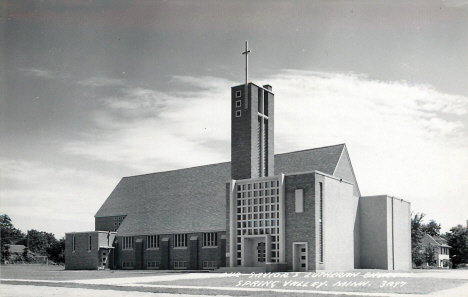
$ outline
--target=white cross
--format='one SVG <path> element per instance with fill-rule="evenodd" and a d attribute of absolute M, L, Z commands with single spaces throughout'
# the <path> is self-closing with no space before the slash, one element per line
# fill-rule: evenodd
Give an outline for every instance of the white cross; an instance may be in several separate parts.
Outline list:
<path fill-rule="evenodd" d="M 248 41 L 245 41 L 245 50 L 242 54 L 244 55 L 245 53 L 245 86 L 244 99 L 244 103 L 245 109 L 248 109 L 248 69 L 248 55 L 251 51 L 248 48 Z"/>

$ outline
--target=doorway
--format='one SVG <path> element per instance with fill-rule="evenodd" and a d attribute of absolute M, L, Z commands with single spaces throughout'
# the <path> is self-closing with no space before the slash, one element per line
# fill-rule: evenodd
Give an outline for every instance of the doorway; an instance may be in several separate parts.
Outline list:
<path fill-rule="evenodd" d="M 293 243 L 293 271 L 298 272 L 304 272 L 308 271 L 308 244 L 305 242 L 297 242 Z"/>
<path fill-rule="evenodd" d="M 247 267 L 265 267 L 266 262 L 270 262 L 269 251 L 269 245 L 271 245 L 271 239 L 269 236 L 261 235 L 245 237 L 242 238 L 242 266 Z"/>

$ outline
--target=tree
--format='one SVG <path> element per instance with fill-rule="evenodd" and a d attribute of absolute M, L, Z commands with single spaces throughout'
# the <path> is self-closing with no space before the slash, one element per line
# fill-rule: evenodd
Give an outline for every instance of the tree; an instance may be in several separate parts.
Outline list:
<path fill-rule="evenodd" d="M 424 255 L 421 251 L 423 250 L 421 241 L 424 236 L 424 233 L 422 227 L 422 221 L 425 215 L 424 213 L 418 214 L 420 213 L 412 213 L 411 222 L 411 245 L 412 251 L 411 249 L 412 259 L 413 263 L 417 266 L 421 266 L 424 263 L 425 259 Z"/>
<path fill-rule="evenodd" d="M 411 224 L 411 238 L 412 248 L 414 249 L 417 245 L 421 243 L 421 241 L 424 236 L 423 226 L 422 221 L 426 214 L 422 213 L 421 214 L 417 213 L 416 214 L 412 213 Z"/>
<path fill-rule="evenodd" d="M 422 266 L 425 262 L 425 256 L 423 247 L 421 243 L 420 243 L 415 247 L 411 250 L 412 258 L 413 263 L 417 266 Z"/>
<path fill-rule="evenodd" d="M 1 241 L 1 245 L 8 244 L 16 244 L 24 238 L 24 233 L 23 233 L 18 229 L 17 229 L 13 226 L 11 218 L 6 214 L 2 214 L 4 215 L 0 215 Z"/>
<path fill-rule="evenodd" d="M 51 244 L 51 246 L 46 249 L 48 256 L 51 260 L 57 263 L 63 263 L 65 260 L 64 254 L 65 248 L 65 238 L 61 238 L 60 240 L 56 240 L 55 242 Z"/>
<path fill-rule="evenodd" d="M 4 215 L 0 215 L 0 223 L 1 235 L 0 233 L 1 241 L 1 258 L 3 262 L 10 259 L 11 254 L 9 250 L 9 244 L 20 244 L 23 239 L 25 235 L 18 229 L 14 228 L 11 218 L 6 214 L 2 214 Z"/>
<path fill-rule="evenodd" d="M 450 250 L 450 258 L 455 268 L 459 264 L 464 263 L 468 263 L 468 228 L 461 226 L 463 225 L 458 225 L 458 226 L 451 228 L 449 232 L 446 233 L 447 243 L 452 247 Z"/>
<path fill-rule="evenodd" d="M 425 262 L 427 262 L 429 266 L 436 266 L 437 262 L 437 248 L 436 246 L 429 243 L 429 245 L 425 247 L 424 255 L 425 259 Z"/>
<path fill-rule="evenodd" d="M 0 215 L 0 224 L 1 228 L 12 228 L 13 226 L 11 218 L 6 214 L 2 214 L 4 215 Z"/>
<path fill-rule="evenodd" d="M 30 230 L 29 230 L 27 235 L 28 247 L 31 252 L 37 253 L 43 255 L 47 254 L 46 253 L 46 249 L 51 246 L 51 245 L 57 241 L 54 235 L 55 234 L 45 232 L 43 231 L 38 231 L 34 229 Z"/>
<path fill-rule="evenodd" d="M 422 227 L 423 232 L 429 235 L 434 236 L 440 236 L 440 233 L 441 225 L 436 222 L 435 220 L 430 220 L 428 224 L 423 224 Z"/>
<path fill-rule="evenodd" d="M 4 261 L 9 261 L 11 254 L 9 250 L 10 249 L 9 245 L 6 245 L 2 244 L 1 247 L 1 260 L 4 264 L 6 262 Z"/>

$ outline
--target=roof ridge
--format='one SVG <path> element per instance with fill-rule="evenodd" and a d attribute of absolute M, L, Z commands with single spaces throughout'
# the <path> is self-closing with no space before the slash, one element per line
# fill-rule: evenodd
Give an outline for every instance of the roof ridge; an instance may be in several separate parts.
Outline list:
<path fill-rule="evenodd" d="M 133 175 L 129 176 L 122 177 L 122 179 L 125 178 L 137 177 L 141 176 L 157 174 L 163 173 L 167 173 L 172 172 L 185 170 L 199 168 L 199 167 L 218 166 L 223 164 L 232 163 L 230 162 L 219 162 L 221 163 L 216 163 L 203 165 L 199 165 L 191 167 L 187 167 L 176 169 L 169 170 L 163 171 L 154 172 L 150 173 Z"/>
<path fill-rule="evenodd" d="M 275 156 L 279 155 L 283 155 L 288 154 L 302 152 L 315 150 L 328 148 L 338 146 L 346 146 L 346 144 L 344 143 L 340 143 L 342 144 L 331 145 L 315 148 L 299 150 L 297 151 L 286 152 L 286 153 L 275 154 Z"/>
<path fill-rule="evenodd" d="M 195 166 L 169 170 L 142 174 L 139 174 L 127 176 L 122 177 L 122 179 L 142 176 L 149 175 L 172 172 L 184 170 L 199 168 L 200 167 L 217 166 L 228 163 L 231 163 L 231 161 L 224 161 L 226 162 L 215 163 Z M 316 150 L 328 148 L 338 146 L 346 146 L 345 142 L 340 144 L 332 145 L 315 148 L 299 150 L 298 151 L 294 151 L 283 153 L 273 155 L 275 156 L 283 155 L 301 152 Z"/>

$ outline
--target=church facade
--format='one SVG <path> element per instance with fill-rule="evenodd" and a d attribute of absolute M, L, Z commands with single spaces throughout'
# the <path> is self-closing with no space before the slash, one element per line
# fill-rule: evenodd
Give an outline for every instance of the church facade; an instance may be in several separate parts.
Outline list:
<path fill-rule="evenodd" d="M 346 270 L 360 268 L 403 270 L 411 269 L 410 202 L 385 195 L 362 197 L 358 185 L 345 144 L 274 155 L 274 94 L 271 86 L 248 83 L 231 88 L 231 162 L 222 163 L 123 178 L 95 215 L 95 231 L 66 233 L 66 269 L 185 269 L 189 270 L 225 268 L 234 270 L 243 267 L 266 271 L 293 271 Z"/>

